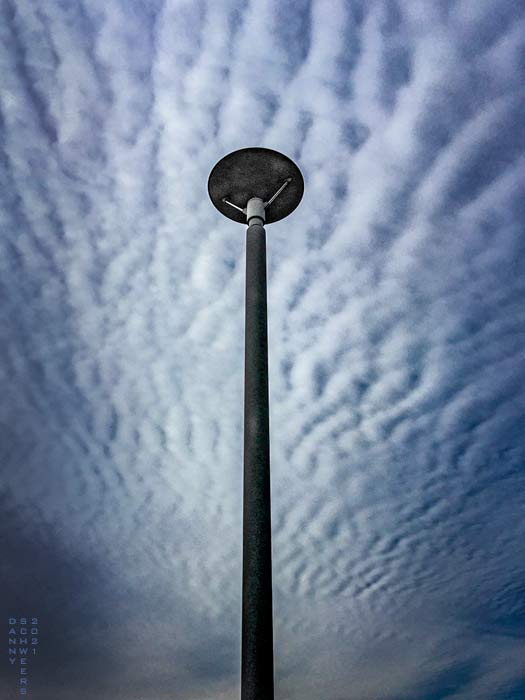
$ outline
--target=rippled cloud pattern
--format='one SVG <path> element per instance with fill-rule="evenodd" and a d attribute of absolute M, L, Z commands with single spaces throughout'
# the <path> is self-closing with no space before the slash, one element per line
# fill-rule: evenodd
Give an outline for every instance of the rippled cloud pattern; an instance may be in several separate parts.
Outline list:
<path fill-rule="evenodd" d="M 0 599 L 3 616 L 38 615 L 42 642 L 31 678 L 32 700 L 231 700 L 239 695 L 241 573 L 244 285 L 244 228 L 220 216 L 207 198 L 207 175 L 221 156 L 240 147 L 261 146 L 280 150 L 296 161 L 305 177 L 305 197 L 291 217 L 267 227 L 271 422 L 275 683 L 278 700 L 518 700 L 525 696 L 525 551 L 523 418 L 525 411 L 525 6 L 511 0 L 75 0 L 3 0 L 0 4 L 0 494 L 3 506 Z M 17 697 L 14 676 L 5 657 L 0 677 L 1 698 Z"/>

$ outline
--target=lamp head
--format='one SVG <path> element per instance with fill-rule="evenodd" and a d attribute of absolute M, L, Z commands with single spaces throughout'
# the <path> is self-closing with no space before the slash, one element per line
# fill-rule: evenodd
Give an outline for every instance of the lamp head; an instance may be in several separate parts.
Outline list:
<path fill-rule="evenodd" d="M 256 198 L 262 200 L 264 208 L 264 218 L 266 223 L 272 223 L 286 217 L 298 206 L 304 192 L 304 180 L 298 167 L 290 158 L 274 150 L 256 147 L 237 150 L 223 157 L 212 169 L 208 182 L 208 192 L 214 206 L 225 216 L 240 223 L 247 223 L 253 204 L 249 208 L 247 203 Z"/>

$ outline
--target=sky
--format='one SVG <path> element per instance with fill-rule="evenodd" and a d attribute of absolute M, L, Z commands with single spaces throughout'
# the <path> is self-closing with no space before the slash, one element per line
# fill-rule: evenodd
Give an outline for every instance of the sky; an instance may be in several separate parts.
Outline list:
<path fill-rule="evenodd" d="M 2 653 L 0 695 L 7 700 L 20 697 L 21 664 L 8 661 L 9 618 L 38 619 L 38 646 L 26 673 L 30 700 L 232 700 L 239 697 L 240 673 L 245 228 L 221 216 L 207 196 L 208 175 L 219 158 L 236 149 L 258 145 L 281 151 L 298 163 L 305 180 L 304 198 L 290 217 L 267 226 L 275 700 L 518 700 L 525 697 L 525 517 L 523 424 L 525 388 L 525 4 L 505 0 L 0 0 L 0 448 Z"/>

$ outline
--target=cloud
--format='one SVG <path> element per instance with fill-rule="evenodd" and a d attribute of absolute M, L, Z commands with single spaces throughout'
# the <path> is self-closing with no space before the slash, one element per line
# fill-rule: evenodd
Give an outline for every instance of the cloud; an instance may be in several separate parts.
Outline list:
<path fill-rule="evenodd" d="M 521 619 L 521 420 L 523 405 L 522 297 L 523 221 L 523 14 L 514 3 L 334 2 L 119 2 L 70 5 L 4 2 L 2 13 L 0 116 L 1 324 L 1 462 L 3 466 L 7 573 L 2 587 L 4 617 L 26 613 L 42 616 L 42 651 L 34 679 L 35 698 L 123 698 L 226 698 L 238 692 L 241 566 L 244 229 L 218 216 L 206 196 L 207 177 L 216 160 L 232 150 L 254 144 L 282 150 L 298 162 L 306 180 L 303 202 L 287 220 L 267 227 L 268 264 L 276 690 L 284 699 L 519 698 L 523 635 Z M 10 693 L 15 679 L 4 671 L 1 686 Z"/>

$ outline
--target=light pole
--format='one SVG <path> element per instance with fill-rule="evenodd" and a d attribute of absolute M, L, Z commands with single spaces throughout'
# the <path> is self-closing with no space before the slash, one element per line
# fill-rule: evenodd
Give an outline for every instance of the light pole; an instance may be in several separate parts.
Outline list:
<path fill-rule="evenodd" d="M 302 197 L 304 185 L 301 173 L 293 161 L 278 152 L 263 148 L 247 148 L 230 153 L 216 164 L 209 177 L 208 190 L 212 202 L 222 214 L 235 221 L 247 224 L 246 248 L 245 366 L 244 421 L 243 553 L 241 672 L 241 700 L 273 700 L 273 648 L 270 473 L 267 320 L 266 259 L 265 223 L 272 223 L 285 217 L 296 208 Z"/>

